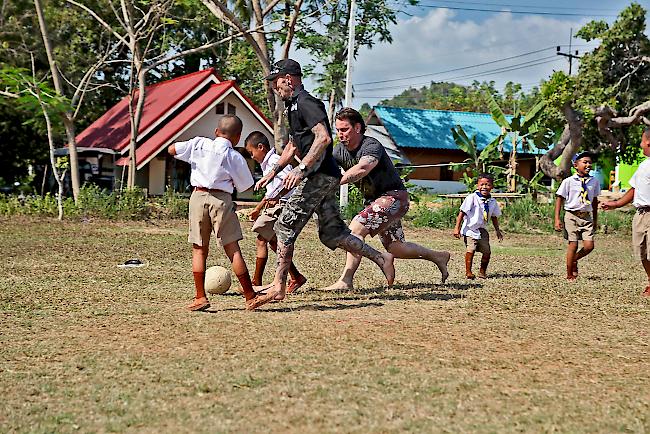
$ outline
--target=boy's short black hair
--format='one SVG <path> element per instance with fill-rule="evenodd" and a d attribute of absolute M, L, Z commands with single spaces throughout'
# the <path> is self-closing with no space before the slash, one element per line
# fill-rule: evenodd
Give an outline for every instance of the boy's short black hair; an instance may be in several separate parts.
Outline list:
<path fill-rule="evenodd" d="M 265 149 L 270 150 L 270 143 L 268 137 L 263 133 L 259 131 L 254 131 L 248 135 L 245 140 L 245 145 L 250 144 L 254 146 L 261 144 L 263 145 Z"/>
<path fill-rule="evenodd" d="M 480 173 L 477 178 L 477 184 L 480 179 L 486 179 L 490 181 L 490 183 L 494 184 L 494 179 L 492 175 L 488 173 Z"/>

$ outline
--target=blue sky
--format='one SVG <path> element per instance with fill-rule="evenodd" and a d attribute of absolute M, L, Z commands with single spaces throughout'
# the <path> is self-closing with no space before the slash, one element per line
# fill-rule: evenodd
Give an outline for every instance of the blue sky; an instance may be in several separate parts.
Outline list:
<path fill-rule="evenodd" d="M 381 100 L 398 94 L 409 87 L 422 87 L 433 81 L 450 81 L 469 85 L 473 80 L 484 81 L 494 80 L 500 89 L 508 80 L 520 83 L 528 90 L 556 70 L 568 71 L 568 59 L 555 55 L 556 45 L 563 45 L 562 50 L 567 52 L 571 28 L 574 32 L 592 19 L 601 19 L 612 22 L 619 11 L 628 5 L 630 1 L 614 0 L 605 1 L 571 0 L 538 2 L 530 0 L 459 0 L 455 1 L 421 0 L 419 6 L 405 8 L 398 16 L 398 24 L 392 27 L 393 44 L 376 44 L 372 50 L 362 49 L 355 63 L 352 78 L 355 94 L 352 105 L 357 108 L 366 102 L 372 106 Z M 573 49 L 582 53 L 594 48 L 598 42 L 587 43 L 575 37 L 572 41 Z M 520 13 L 455 10 L 450 8 L 506 10 Z M 303 53 L 295 53 L 294 57 L 301 62 L 309 60 Z M 650 10 L 650 0 L 637 2 Z M 483 63 L 489 64 L 478 67 L 472 66 Z M 306 85 L 310 88 L 311 84 L 308 79 Z"/>

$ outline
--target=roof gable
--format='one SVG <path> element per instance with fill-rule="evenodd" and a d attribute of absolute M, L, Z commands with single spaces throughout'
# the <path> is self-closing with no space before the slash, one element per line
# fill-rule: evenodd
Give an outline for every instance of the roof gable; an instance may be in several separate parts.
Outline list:
<path fill-rule="evenodd" d="M 203 84 L 220 81 L 213 68 L 207 69 L 148 86 L 146 90 L 144 107 L 138 134 L 141 135 L 161 121 L 189 96 L 200 90 Z M 127 96 L 110 109 L 76 137 L 77 147 L 98 148 L 107 148 L 122 152 L 126 151 L 130 136 L 129 97 Z"/>
<path fill-rule="evenodd" d="M 394 140 L 398 147 L 411 148 L 459 150 L 458 146 L 453 139 L 451 128 L 457 125 L 461 125 L 470 138 L 475 134 L 479 150 L 483 149 L 500 134 L 501 129 L 492 118 L 490 114 L 482 113 L 415 109 L 378 106 L 373 108 L 376 115 Z M 504 151 L 510 152 L 512 143 L 506 139 L 503 144 Z M 523 152 L 523 148 L 518 144 L 518 152 Z M 513 116 L 505 116 L 510 120 Z"/>

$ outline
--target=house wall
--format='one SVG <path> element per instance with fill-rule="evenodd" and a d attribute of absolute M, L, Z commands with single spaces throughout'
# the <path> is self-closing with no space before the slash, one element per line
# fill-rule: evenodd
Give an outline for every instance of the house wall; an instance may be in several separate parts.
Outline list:
<path fill-rule="evenodd" d="M 451 163 L 458 163 L 462 162 L 467 158 L 467 154 L 459 150 L 430 149 L 410 148 L 399 148 L 414 165 L 440 164 Z M 417 168 L 409 176 L 410 179 L 429 180 L 458 181 L 462 178 L 462 171 L 457 171 L 453 172 L 449 169 L 444 167 L 435 167 L 431 168 Z M 524 155 L 518 160 L 517 173 L 527 179 L 531 179 L 535 172 L 536 165 L 534 157 L 528 155 Z M 507 162 L 503 161 L 496 164 L 504 166 Z"/>
<path fill-rule="evenodd" d="M 238 97 L 231 93 L 221 101 L 228 105 L 223 106 L 228 114 L 228 106 L 235 108 L 235 114 L 243 121 L 243 128 L 240 142 L 236 145 L 243 148 L 245 138 L 252 132 L 256 130 L 261 131 L 267 135 L 271 143 L 273 143 L 272 134 L 268 130 L 241 101 Z M 214 137 L 214 133 L 218 120 L 222 116 L 216 113 L 216 106 L 178 137 L 177 141 L 187 140 L 195 136 Z"/>
<path fill-rule="evenodd" d="M 152 195 L 162 195 L 165 191 L 165 183 L 166 181 L 165 176 L 166 162 L 165 153 L 160 154 L 150 161 L 149 166 L 148 192 Z"/>

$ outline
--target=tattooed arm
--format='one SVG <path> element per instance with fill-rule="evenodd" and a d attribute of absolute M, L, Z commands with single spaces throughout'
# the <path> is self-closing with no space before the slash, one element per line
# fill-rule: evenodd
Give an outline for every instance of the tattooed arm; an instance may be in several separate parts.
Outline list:
<path fill-rule="evenodd" d="M 324 123 L 320 122 L 313 127 L 311 131 L 314 133 L 315 137 L 313 142 L 307 154 L 303 157 L 302 162 L 306 167 L 308 172 L 321 157 L 329 144 L 333 141 Z M 296 167 L 283 179 L 283 185 L 288 189 L 294 188 L 305 176 L 306 172 L 304 172 L 297 167 Z"/>
<path fill-rule="evenodd" d="M 354 183 L 358 181 L 364 177 L 372 170 L 376 167 L 379 161 L 376 157 L 370 156 L 363 156 L 356 165 L 347 170 L 343 175 L 340 184 L 342 185 L 350 183 Z"/>

